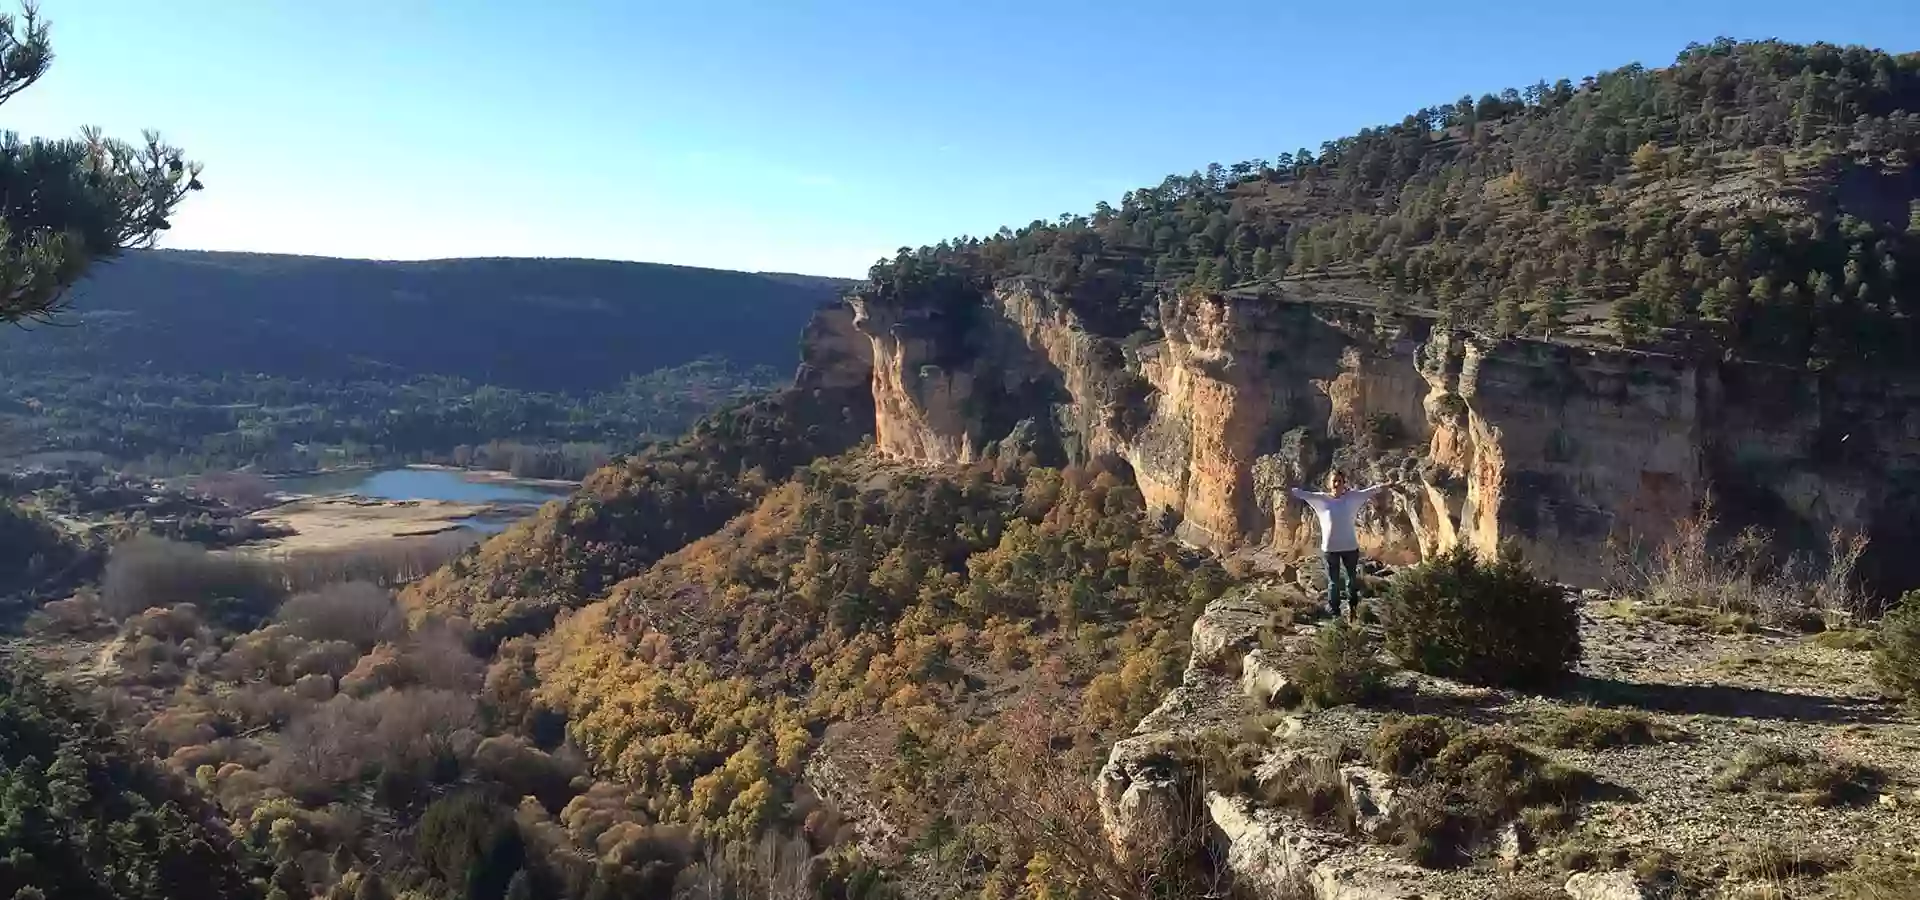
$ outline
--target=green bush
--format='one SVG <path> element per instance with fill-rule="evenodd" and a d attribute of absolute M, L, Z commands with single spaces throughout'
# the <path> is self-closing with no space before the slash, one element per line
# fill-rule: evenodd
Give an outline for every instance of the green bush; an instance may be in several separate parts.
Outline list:
<path fill-rule="evenodd" d="M 1920 591 L 1909 591 L 1882 621 L 1875 643 L 1873 670 L 1877 679 L 1887 691 L 1906 697 L 1910 703 L 1920 704 Z"/>
<path fill-rule="evenodd" d="M 1463 729 L 1459 723 L 1433 715 L 1403 716 L 1389 716 L 1376 730 L 1368 747 L 1368 760 L 1377 768 L 1398 776 L 1410 776 L 1421 770 L 1429 761 L 1438 756 Z"/>
<path fill-rule="evenodd" d="M 1457 547 L 1402 573 L 1391 585 L 1387 604 L 1386 646 L 1407 668 L 1476 683 L 1526 687 L 1547 683 L 1567 672 L 1580 656 L 1579 618 L 1575 604 L 1556 585 L 1538 578 L 1515 556 L 1505 554 L 1491 562 L 1482 560 L 1468 547 Z"/>
<path fill-rule="evenodd" d="M 1289 668 L 1290 681 L 1298 687 L 1305 703 L 1313 708 L 1326 708 L 1347 704 L 1363 704 L 1380 696 L 1384 690 L 1386 666 L 1379 660 L 1375 643 L 1363 628 L 1345 622 L 1336 622 L 1319 629 L 1312 651 L 1294 659 Z"/>

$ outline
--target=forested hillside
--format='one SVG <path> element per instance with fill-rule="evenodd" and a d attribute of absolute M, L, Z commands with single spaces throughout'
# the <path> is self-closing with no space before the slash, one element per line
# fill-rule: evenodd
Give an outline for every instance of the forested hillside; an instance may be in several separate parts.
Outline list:
<path fill-rule="evenodd" d="M 816 391 L 800 386 L 705 418 L 679 440 L 658 442 L 595 472 L 569 500 L 551 505 L 408 590 L 415 611 L 465 616 L 487 642 L 545 630 L 560 611 L 582 606 L 622 580 L 638 574 L 662 556 L 720 528 L 813 459 L 843 452 L 872 430 L 872 397 L 862 387 L 844 391 Z"/>
<path fill-rule="evenodd" d="M 1069 297 L 1089 321 L 1119 338 L 1137 330 L 1158 289 L 1188 283 L 1217 288 L 1264 278 L 1362 276 L 1408 305 L 1435 305 L 1455 322 L 1497 333 L 1562 333 L 1591 317 L 1598 327 L 1573 329 L 1628 342 L 1693 338 L 1744 356 L 1802 365 L 1905 360 L 1912 345 L 1911 317 L 1920 298 L 1920 54 L 1893 55 L 1863 48 L 1720 40 L 1686 49 L 1669 69 L 1627 66 L 1573 82 L 1565 79 L 1422 108 L 1393 123 L 1297 151 L 1171 177 L 1091 212 L 910 251 L 875 267 L 868 290 L 936 306 L 962 306 L 997 279 L 1026 275 Z"/>
<path fill-rule="evenodd" d="M 0 333 L 0 459 L 42 453 L 93 453 L 167 474 L 252 465 L 285 470 L 348 462 L 456 461 L 456 448 L 500 440 L 539 445 L 584 444 L 600 459 L 637 441 L 677 435 L 704 413 L 776 387 L 798 361 L 797 336 L 816 307 L 834 300 L 843 284 L 830 279 L 587 260 L 479 259 L 405 263 L 249 254 L 144 250 L 104 265 L 78 287 L 52 325 Z M 585 470 L 528 473 L 578 478 Z"/>
<path fill-rule="evenodd" d="M 784 372 L 797 363 L 796 337 L 815 308 L 836 298 L 836 284 L 827 281 L 642 263 L 551 259 L 470 259 L 398 262 L 237 253 L 146 250 L 101 266 L 76 288 L 61 321 L 80 327 L 37 329 L 0 338 L 0 372 L 55 369 L 101 373 L 221 377 L 261 376 L 312 381 L 400 380 L 436 376 L 523 390 L 582 393 L 612 389 L 629 377 L 715 355 L 743 368 L 766 364 Z"/>

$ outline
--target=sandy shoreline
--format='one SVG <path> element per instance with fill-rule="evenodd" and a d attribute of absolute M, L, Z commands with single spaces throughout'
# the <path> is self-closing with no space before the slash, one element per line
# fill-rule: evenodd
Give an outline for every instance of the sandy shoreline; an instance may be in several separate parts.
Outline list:
<path fill-rule="evenodd" d="M 248 545 L 247 551 L 299 552 L 333 550 L 400 539 L 425 537 L 460 530 L 464 519 L 501 513 L 497 505 L 435 500 L 378 500 L 342 495 L 297 498 L 252 514 L 265 524 L 287 527 L 296 533 Z"/>

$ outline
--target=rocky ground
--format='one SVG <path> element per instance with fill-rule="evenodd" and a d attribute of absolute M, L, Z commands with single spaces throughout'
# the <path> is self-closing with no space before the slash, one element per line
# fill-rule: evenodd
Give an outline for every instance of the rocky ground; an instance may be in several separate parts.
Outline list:
<path fill-rule="evenodd" d="M 1194 628 L 1194 657 L 1182 685 L 1114 751 L 1098 785 L 1110 837 L 1127 853 L 1155 852 L 1156 842 L 1181 831 L 1182 794 L 1200 793 L 1218 854 L 1257 897 L 1394 900 L 1519 896 L 1592 898 L 1685 897 L 1819 897 L 1834 891 L 1857 859 L 1911 848 L 1920 830 L 1920 736 L 1915 717 L 1876 691 L 1859 633 L 1714 632 L 1713 624 L 1591 595 L 1580 601 L 1584 655 L 1575 675 L 1546 695 L 1486 689 L 1397 670 L 1380 701 L 1321 710 L 1283 709 L 1292 657 L 1310 645 L 1320 622 L 1288 622 L 1315 602 L 1289 583 L 1244 591 L 1212 603 Z M 1547 761 L 1591 776 L 1591 788 L 1569 824 L 1514 820 L 1475 847 L 1471 861 L 1445 869 L 1416 867 L 1389 841 L 1396 828 L 1395 794 L 1409 785 L 1369 766 L 1363 751 L 1385 720 L 1397 714 L 1436 714 L 1507 736 Z M 1546 729 L 1594 707 L 1618 711 L 1649 727 L 1651 735 L 1604 749 L 1557 746 Z M 1831 769 L 1832 797 L 1791 784 L 1729 786 L 1726 772 L 1733 761 L 1797 757 Z M 1245 781 L 1253 790 L 1221 790 L 1212 773 L 1194 772 L 1197 744 L 1223 742 L 1252 740 L 1263 756 Z M 1285 791 L 1269 789 L 1318 766 L 1345 794 L 1337 812 L 1314 817 L 1269 798 Z"/>

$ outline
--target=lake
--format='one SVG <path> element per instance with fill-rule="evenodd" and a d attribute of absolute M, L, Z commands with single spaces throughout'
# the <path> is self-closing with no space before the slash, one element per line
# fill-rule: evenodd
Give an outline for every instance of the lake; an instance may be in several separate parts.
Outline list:
<path fill-rule="evenodd" d="M 397 468 L 384 470 L 356 470 L 273 479 L 275 487 L 282 492 L 313 495 L 352 494 L 382 500 L 438 500 L 499 506 L 503 515 L 461 519 L 461 525 L 482 532 L 497 532 L 551 500 L 562 498 L 571 493 L 571 487 L 539 482 L 529 482 L 489 476 L 483 478 L 464 471 L 444 469 Z"/>

